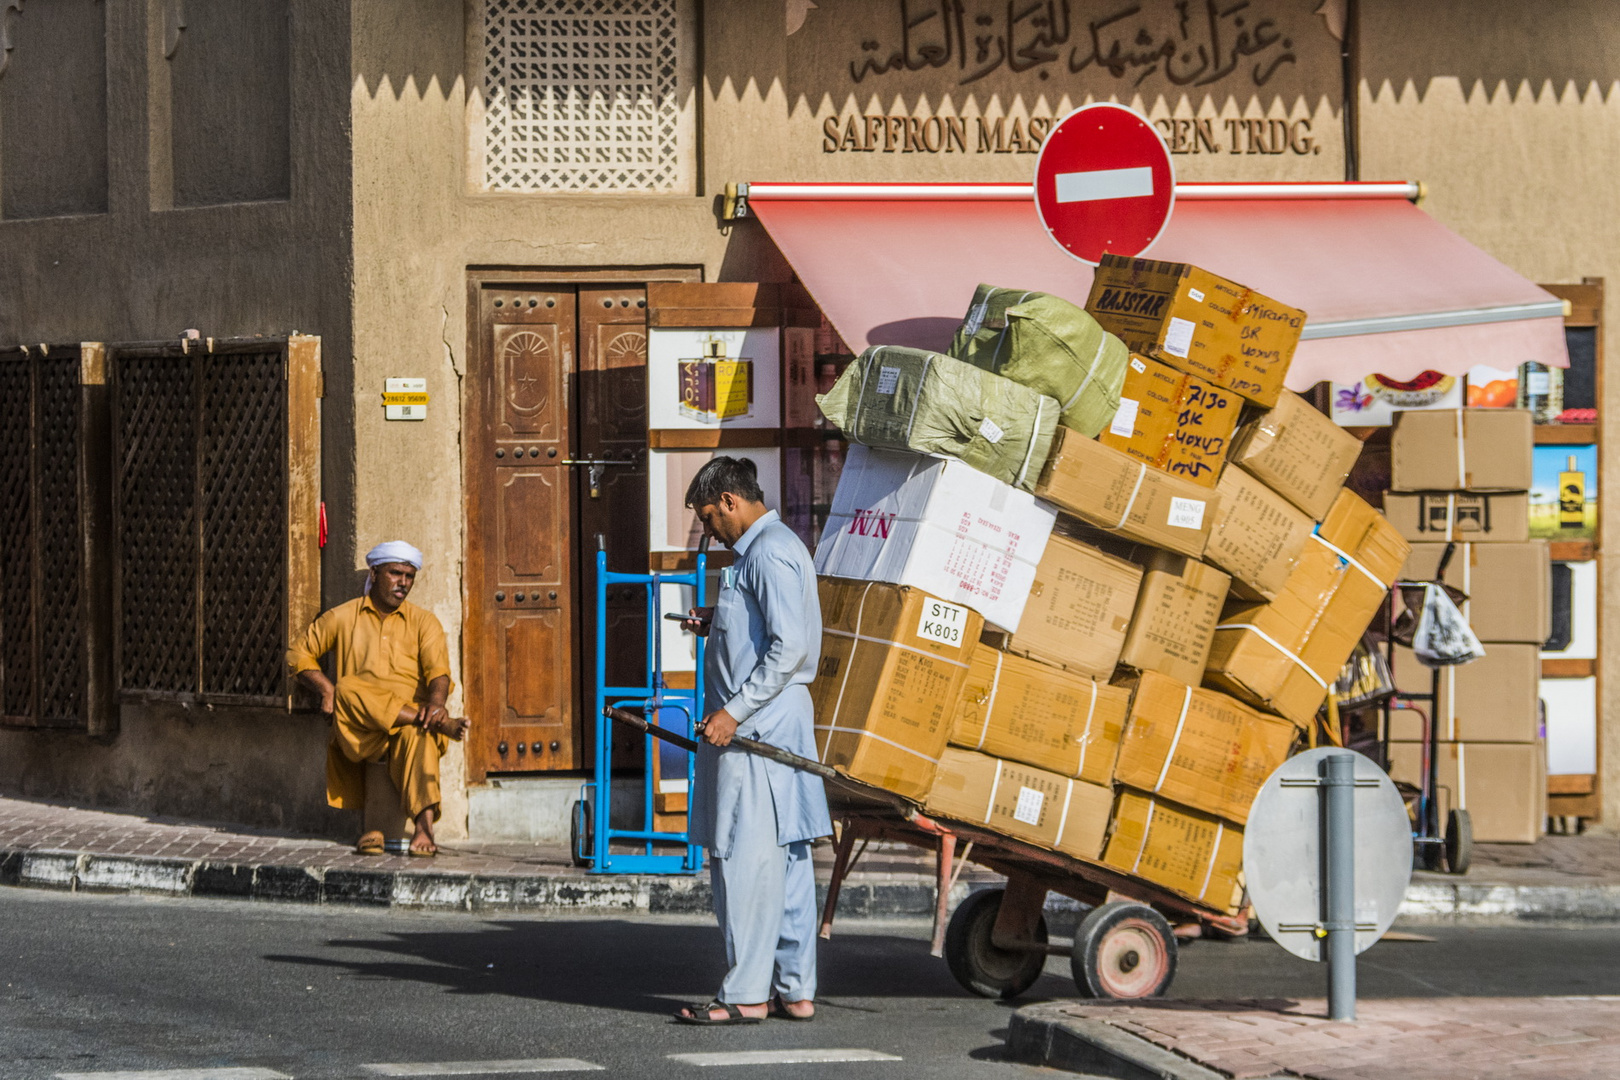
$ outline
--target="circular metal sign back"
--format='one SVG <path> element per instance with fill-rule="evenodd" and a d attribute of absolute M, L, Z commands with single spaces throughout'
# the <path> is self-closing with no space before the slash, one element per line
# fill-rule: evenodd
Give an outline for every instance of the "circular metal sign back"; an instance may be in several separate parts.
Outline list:
<path fill-rule="evenodd" d="M 1292 954 L 1311 961 L 1326 960 L 1326 941 L 1318 929 L 1325 919 L 1322 838 L 1323 789 L 1319 786 L 1324 758 L 1347 751 L 1329 747 L 1307 751 L 1283 762 L 1266 781 L 1252 805 L 1244 833 L 1244 871 L 1250 901 L 1259 920 L 1272 939 Z M 1411 879 L 1413 858 L 1412 831 L 1404 802 L 1390 778 L 1372 760 L 1355 753 L 1354 822 L 1356 953 L 1372 946 L 1392 925 Z"/>
<path fill-rule="evenodd" d="M 1167 223 L 1174 203 L 1175 175 L 1169 151 L 1159 133 L 1145 117 L 1121 104 L 1097 103 L 1073 111 L 1056 124 L 1043 142 L 1036 164 L 1034 190 L 1037 213 L 1044 229 L 1060 248 L 1078 260 L 1096 266 L 1104 253 L 1130 257 L 1142 253 L 1155 243 Z"/>

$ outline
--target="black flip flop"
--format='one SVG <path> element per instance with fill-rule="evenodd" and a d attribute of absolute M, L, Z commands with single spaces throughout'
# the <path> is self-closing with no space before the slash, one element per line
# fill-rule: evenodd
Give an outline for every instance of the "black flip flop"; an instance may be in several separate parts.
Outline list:
<path fill-rule="evenodd" d="M 706 1026 L 719 1026 L 753 1024 L 760 1023 L 763 1018 L 743 1015 L 735 1005 L 714 1000 L 706 1004 L 695 1004 L 686 1006 L 684 1010 L 673 1014 L 675 1020 L 683 1023 Z M 723 1009 L 727 1015 L 724 1019 L 712 1019 L 709 1014 L 716 1009 Z"/>
<path fill-rule="evenodd" d="M 795 1015 L 790 1010 L 779 992 L 771 1000 L 768 1010 L 769 1017 L 776 1019 L 782 1019 L 795 1022 L 812 1022 L 816 1017 L 815 1011 L 806 1016 Z"/>

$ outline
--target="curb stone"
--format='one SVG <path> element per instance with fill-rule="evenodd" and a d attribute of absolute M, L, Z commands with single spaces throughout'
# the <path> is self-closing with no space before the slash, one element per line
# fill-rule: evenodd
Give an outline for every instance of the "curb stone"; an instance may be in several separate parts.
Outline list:
<path fill-rule="evenodd" d="M 1007 1058 L 1028 1064 L 1050 1067 L 1113 1080 L 1228 1080 L 1224 1075 L 1107 1023 L 1068 1015 L 1060 1004 L 1043 1004 L 1021 1007 L 1011 1018 L 1007 1042 Z"/>

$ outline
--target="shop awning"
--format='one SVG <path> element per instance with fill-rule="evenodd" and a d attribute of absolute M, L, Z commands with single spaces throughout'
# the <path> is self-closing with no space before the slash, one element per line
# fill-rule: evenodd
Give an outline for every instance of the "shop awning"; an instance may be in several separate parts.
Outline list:
<path fill-rule="evenodd" d="M 1323 380 L 1352 382 L 1374 372 L 1404 381 L 1428 369 L 1458 375 L 1478 364 L 1508 370 L 1527 360 L 1567 367 L 1562 302 L 1443 226 L 1412 203 L 1419 187 L 1406 183 L 1180 184 L 1170 223 L 1148 257 L 1196 264 L 1306 311 L 1309 318 L 1288 379 L 1289 387 L 1302 391 Z M 743 188 L 747 215 L 758 217 L 845 342 L 856 351 L 877 343 L 944 349 L 979 282 L 1047 291 L 1082 304 L 1090 287 L 1091 269 L 1063 253 L 1046 237 L 1037 220 L 1028 184 L 752 184 Z"/>

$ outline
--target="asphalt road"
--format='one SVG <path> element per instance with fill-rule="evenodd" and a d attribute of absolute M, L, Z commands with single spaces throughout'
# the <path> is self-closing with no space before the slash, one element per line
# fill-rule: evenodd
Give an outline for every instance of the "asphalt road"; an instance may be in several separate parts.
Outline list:
<path fill-rule="evenodd" d="M 0 888 L 0 1078 L 15 1080 L 121 1070 L 254 1067 L 301 1080 L 377 1075 L 363 1065 L 574 1058 L 604 1067 L 610 1077 L 678 1077 L 696 1067 L 667 1055 L 808 1048 L 874 1051 L 900 1060 L 783 1065 L 741 1065 L 719 1070 L 721 1076 L 1007 1078 L 1054 1074 L 999 1060 L 1009 1006 L 965 995 L 927 950 L 927 924 L 845 922 L 822 953 L 822 1014 L 816 1022 L 708 1030 L 670 1024 L 667 1015 L 679 1003 L 708 999 L 722 971 L 717 930 L 704 920 L 660 918 L 483 918 L 231 902 L 85 896 Z M 1437 942 L 1380 944 L 1361 960 L 1361 988 L 1367 996 L 1620 994 L 1620 929 L 1419 929 Z M 1174 994 L 1184 997 L 1320 997 L 1324 972 L 1261 940 L 1195 943 L 1183 950 Z M 1073 995 L 1065 960 L 1055 958 L 1026 1001 Z"/>

